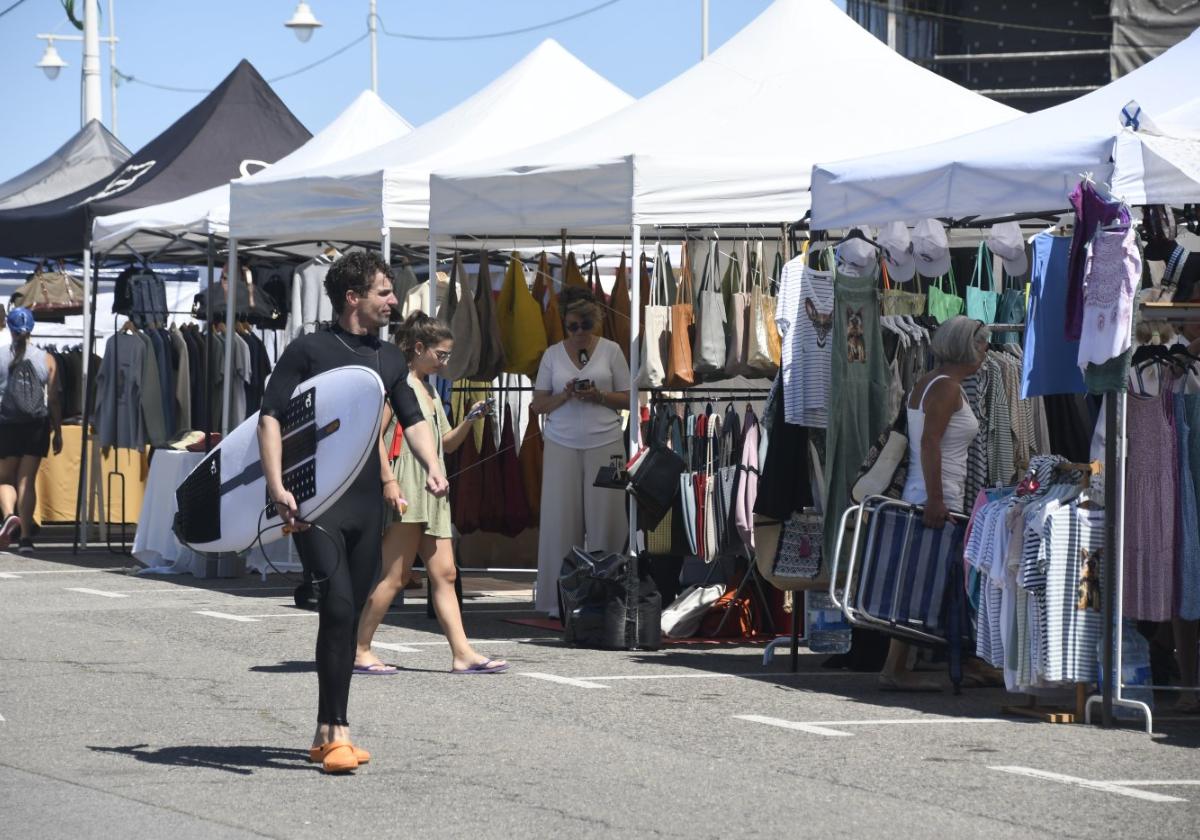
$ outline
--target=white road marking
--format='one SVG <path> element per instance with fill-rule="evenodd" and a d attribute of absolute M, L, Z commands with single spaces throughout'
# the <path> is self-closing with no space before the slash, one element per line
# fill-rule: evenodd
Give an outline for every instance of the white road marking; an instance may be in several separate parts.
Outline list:
<path fill-rule="evenodd" d="M 53 569 L 47 570 L 43 569 L 33 570 L 14 570 L 8 573 L 19 576 L 32 575 L 55 574 L 86 574 L 101 573 L 122 572 L 126 571 L 124 567 L 113 567 L 109 568 L 89 569 L 76 568 L 68 569 Z"/>
<path fill-rule="evenodd" d="M 239 622 L 256 622 L 258 618 L 247 616 L 240 616 L 216 611 L 206 610 L 196 611 L 197 615 L 198 614 L 221 619 Z"/>
<path fill-rule="evenodd" d="M 836 737 L 850 736 L 851 733 L 840 731 L 841 727 L 856 726 L 920 725 L 923 724 L 1005 724 L 1013 722 L 1002 719 L 930 716 L 918 718 L 800 722 L 757 715 L 733 715 L 737 719 L 825 736 Z"/>
<path fill-rule="evenodd" d="M 17 574 L 6 572 L 0 572 L 0 579 L 20 579 L 21 576 Z"/>
<path fill-rule="evenodd" d="M 589 689 L 606 689 L 610 687 L 600 683 L 579 679 L 538 672 L 517 672 L 522 676 L 575 687 Z"/>
<path fill-rule="evenodd" d="M 129 595 L 114 591 L 107 591 L 81 587 L 68 587 L 66 591 L 70 591 L 99 596 L 113 598 L 127 598 Z"/>
<path fill-rule="evenodd" d="M 1200 786 L 1200 780 L 1119 780 L 1117 781 L 1108 781 L 1107 784 L 1135 787 L 1148 786 Z"/>
<path fill-rule="evenodd" d="M 421 651 L 418 648 L 405 645 L 372 641 L 371 646 L 377 648 L 400 653 L 418 653 Z"/>
<path fill-rule="evenodd" d="M 1088 780 L 1072 776 L 1020 766 L 991 766 L 987 769 L 1041 780 L 1054 781 L 1100 792 L 1125 796 L 1150 802 L 1161 803 L 1186 802 L 1186 799 L 1145 791 L 1119 783 Z"/>
<path fill-rule="evenodd" d="M 849 673 L 830 671 L 813 672 L 809 671 L 737 674 L 733 673 L 689 673 L 622 675 L 588 676 L 582 679 L 598 681 L 628 681 L 682 679 L 750 679 L 773 680 L 792 678 L 821 677 L 873 677 L 877 674 Z"/>

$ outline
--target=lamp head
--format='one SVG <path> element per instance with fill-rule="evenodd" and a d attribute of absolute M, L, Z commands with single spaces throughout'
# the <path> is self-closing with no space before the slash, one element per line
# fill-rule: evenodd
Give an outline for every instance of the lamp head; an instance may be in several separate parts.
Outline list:
<path fill-rule="evenodd" d="M 53 40 L 48 40 L 46 48 L 40 60 L 35 66 L 43 70 L 48 79 L 52 80 L 56 79 L 63 67 L 68 66 L 56 49 Z"/>
<path fill-rule="evenodd" d="M 300 42 L 307 42 L 315 30 L 323 25 L 315 17 L 307 2 L 300 0 L 291 18 L 283 24 L 292 30 Z"/>

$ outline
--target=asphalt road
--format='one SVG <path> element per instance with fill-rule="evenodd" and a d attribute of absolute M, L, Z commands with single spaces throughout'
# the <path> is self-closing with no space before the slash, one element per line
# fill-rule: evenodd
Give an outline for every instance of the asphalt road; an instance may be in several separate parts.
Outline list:
<path fill-rule="evenodd" d="M 786 655 L 763 668 L 761 647 L 681 646 L 654 653 L 588 651 L 566 647 L 548 632 L 509 622 L 530 615 L 526 596 L 469 579 L 466 623 L 480 650 L 515 663 L 509 674 L 466 678 L 448 674 L 449 653 L 422 603 L 409 603 L 391 615 L 377 637 L 384 659 L 404 668 L 397 676 L 356 677 L 350 701 L 354 738 L 375 757 L 354 775 L 328 778 L 305 760 L 315 713 L 316 678 L 310 662 L 317 619 L 290 606 L 290 586 L 278 577 L 203 581 L 126 575 L 123 558 L 99 553 L 78 557 L 46 549 L 37 559 L 0 553 L 0 809 L 6 837 L 71 838 L 594 837 L 981 837 L 1194 837 L 1200 824 L 1200 718 L 1156 718 L 1156 733 L 1028 722 L 999 713 L 1013 699 L 997 689 L 901 696 L 878 691 L 873 676 L 820 670 L 818 657 L 804 654 L 799 674 L 788 673 Z"/>

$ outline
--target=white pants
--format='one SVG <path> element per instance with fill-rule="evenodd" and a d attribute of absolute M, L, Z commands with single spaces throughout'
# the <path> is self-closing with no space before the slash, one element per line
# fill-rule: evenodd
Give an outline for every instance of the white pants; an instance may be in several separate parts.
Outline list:
<path fill-rule="evenodd" d="M 622 552 L 628 537 L 627 495 L 619 490 L 592 487 L 599 468 L 610 464 L 613 456 L 620 456 L 623 465 L 625 454 L 621 440 L 595 448 L 577 449 L 561 446 L 547 439 L 544 443 L 544 454 L 539 533 L 536 610 L 548 613 L 558 613 L 558 581 L 563 559 L 574 546 L 610 552 Z"/>

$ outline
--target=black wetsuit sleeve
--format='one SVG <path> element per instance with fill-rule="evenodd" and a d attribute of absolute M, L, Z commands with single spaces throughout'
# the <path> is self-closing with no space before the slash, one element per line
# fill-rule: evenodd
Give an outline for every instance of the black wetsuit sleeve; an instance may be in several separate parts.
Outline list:
<path fill-rule="evenodd" d="M 415 393 L 405 377 L 398 377 L 393 383 L 389 393 L 389 399 L 398 421 L 403 429 L 424 421 L 424 417 Z"/>
<path fill-rule="evenodd" d="M 303 341 L 293 341 L 280 357 L 268 380 L 263 396 L 260 409 L 260 415 L 278 418 L 285 413 L 293 392 L 298 385 L 310 376 L 310 368 L 308 355 Z"/>

